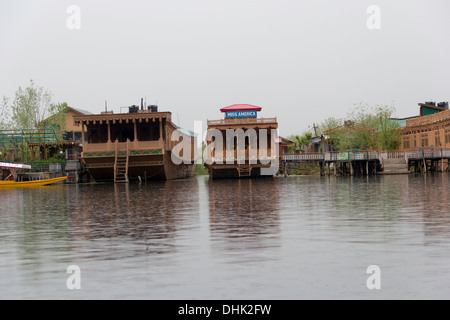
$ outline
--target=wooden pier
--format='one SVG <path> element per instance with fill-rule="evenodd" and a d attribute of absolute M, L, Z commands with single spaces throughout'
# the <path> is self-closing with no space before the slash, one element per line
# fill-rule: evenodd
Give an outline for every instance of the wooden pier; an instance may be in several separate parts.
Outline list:
<path fill-rule="evenodd" d="M 352 175 L 399 174 L 407 174 L 411 172 L 444 172 L 449 170 L 450 153 L 450 149 L 420 149 L 422 150 L 396 151 L 352 151 L 334 152 L 318 153 L 282 154 L 281 171 L 286 174 L 288 165 L 295 163 L 314 163 L 320 166 L 320 175 Z"/>

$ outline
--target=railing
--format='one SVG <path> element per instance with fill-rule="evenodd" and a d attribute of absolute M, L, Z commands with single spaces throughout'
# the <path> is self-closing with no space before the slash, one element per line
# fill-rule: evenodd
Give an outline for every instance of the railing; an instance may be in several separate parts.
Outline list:
<path fill-rule="evenodd" d="M 55 162 L 43 161 L 34 161 L 29 163 L 30 166 L 31 164 L 31 168 L 30 172 L 61 172 L 65 171 L 66 161 Z"/>
<path fill-rule="evenodd" d="M 282 154 L 282 161 L 344 161 L 369 160 L 379 160 L 381 161 L 385 159 L 433 159 L 450 158 L 450 149 L 424 149 L 422 150 L 394 151 L 353 151 L 331 152 L 324 153 L 292 154 Z"/>
<path fill-rule="evenodd" d="M 231 124 L 276 124 L 277 122 L 277 118 L 226 118 L 228 119 L 214 120 L 208 120 L 207 123 L 208 126 L 226 125 Z"/>
<path fill-rule="evenodd" d="M 428 149 L 424 149 L 422 150 L 412 150 L 406 151 L 406 155 L 408 159 L 427 159 L 433 158 L 437 159 L 444 158 L 450 158 L 450 150 L 448 149 L 432 149 L 426 150 Z"/>
<path fill-rule="evenodd" d="M 406 153 L 405 152 L 393 151 L 388 151 L 386 152 L 380 152 L 380 158 L 383 159 L 404 159 L 406 155 Z"/>
<path fill-rule="evenodd" d="M 285 161 L 311 161 L 315 160 L 319 161 L 323 161 L 325 157 L 325 153 L 306 153 L 304 154 L 283 154 L 282 156 L 282 160 Z"/>
<path fill-rule="evenodd" d="M 257 164 L 259 160 L 259 162 L 264 164 L 278 159 L 277 158 L 276 156 L 260 156 L 256 157 L 231 157 L 227 158 L 219 157 L 212 157 L 210 160 L 212 163 L 233 164 L 240 162 L 244 162 L 248 161 L 252 164 Z"/>
<path fill-rule="evenodd" d="M 325 153 L 324 161 L 344 161 L 365 160 L 377 160 L 379 159 L 379 155 L 378 151 L 347 151 L 343 152 L 329 152 Z"/>
<path fill-rule="evenodd" d="M 116 141 L 112 142 L 101 143 L 95 144 L 87 144 L 87 142 L 83 148 L 83 152 L 97 153 L 106 152 L 113 152 L 116 148 L 116 143 L 119 151 L 126 151 L 127 149 L 132 150 L 142 150 L 159 149 L 163 149 L 163 140 L 153 141 L 141 141 L 119 142 Z"/>

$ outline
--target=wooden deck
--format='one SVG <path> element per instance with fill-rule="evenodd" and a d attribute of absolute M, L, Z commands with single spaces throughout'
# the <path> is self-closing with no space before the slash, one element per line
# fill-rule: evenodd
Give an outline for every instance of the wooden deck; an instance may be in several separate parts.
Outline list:
<path fill-rule="evenodd" d="M 315 163 L 319 164 L 322 172 L 327 165 L 329 171 L 332 164 L 335 174 L 339 173 L 352 175 L 360 173 L 363 174 L 373 174 L 379 172 L 383 167 L 384 160 L 391 159 L 403 159 L 408 164 L 408 168 L 414 167 L 414 172 L 444 171 L 449 170 L 450 156 L 450 149 L 446 149 L 428 148 L 428 149 L 397 151 L 362 151 L 358 150 L 341 152 L 311 153 L 291 154 L 284 154 L 281 156 L 282 162 L 282 168 L 286 168 L 286 165 L 290 163 Z"/>

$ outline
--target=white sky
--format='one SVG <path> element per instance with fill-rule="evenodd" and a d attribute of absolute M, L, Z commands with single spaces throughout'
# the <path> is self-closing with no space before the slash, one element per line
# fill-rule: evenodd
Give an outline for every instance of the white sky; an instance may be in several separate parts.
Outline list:
<path fill-rule="evenodd" d="M 65 101 L 74 107 L 97 113 L 104 110 L 104 100 L 117 113 L 121 107 L 140 103 L 140 97 L 146 97 L 148 105 L 158 102 L 161 111 L 171 111 L 174 122 L 192 130 L 194 120 L 221 119 L 220 108 L 237 103 L 255 104 L 263 108 L 261 117 L 278 117 L 281 135 L 303 133 L 308 127 L 331 116 L 344 117 L 354 104 L 363 101 L 373 105 L 395 104 L 399 118 L 418 114 L 417 103 L 428 101 L 449 101 L 450 49 L 450 0 L 413 1 L 409 0 L 345 0 L 341 1 L 257 0 L 194 0 L 138 1 L 22 0 L 12 1 L 0 0 L 0 95 L 12 97 L 19 86 L 27 86 L 30 79 L 53 92 L 55 102 Z M 77 5 L 81 10 L 81 30 L 69 30 L 65 24 L 70 15 L 66 11 L 69 5 Z M 381 10 L 381 30 L 368 30 L 366 23 L 370 15 L 366 11 L 369 5 L 378 5 Z"/>

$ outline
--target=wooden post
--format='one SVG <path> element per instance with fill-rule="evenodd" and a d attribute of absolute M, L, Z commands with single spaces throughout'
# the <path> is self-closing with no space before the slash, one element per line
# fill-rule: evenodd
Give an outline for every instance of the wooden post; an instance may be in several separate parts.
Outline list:
<path fill-rule="evenodd" d="M 110 122 L 111 121 L 107 120 L 108 139 L 108 143 L 111 143 L 111 133 Z"/>
<path fill-rule="evenodd" d="M 335 162 L 333 162 L 334 172 L 334 176 L 337 176 L 337 163 Z"/>
<path fill-rule="evenodd" d="M 83 149 L 84 151 L 86 146 L 85 143 L 85 126 L 84 122 L 81 122 L 82 130 L 82 143 Z"/>
<path fill-rule="evenodd" d="M 162 129 L 163 125 L 162 118 L 159 118 L 160 134 L 159 141 L 162 141 L 163 137 L 163 127 Z"/>
<path fill-rule="evenodd" d="M 369 173 L 369 161 L 366 161 L 366 174 L 368 177 Z"/>
<path fill-rule="evenodd" d="M 350 168 L 350 175 L 353 176 L 354 175 L 354 171 L 352 162 L 350 160 L 349 164 Z"/>

